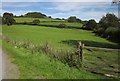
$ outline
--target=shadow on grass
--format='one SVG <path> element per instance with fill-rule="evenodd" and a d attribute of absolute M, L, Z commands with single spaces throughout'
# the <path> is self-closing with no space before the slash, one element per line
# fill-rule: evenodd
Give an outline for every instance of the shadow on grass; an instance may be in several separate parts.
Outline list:
<path fill-rule="evenodd" d="M 85 44 L 85 46 L 97 47 L 106 48 L 111 48 L 115 49 L 120 48 L 120 45 L 116 44 L 112 44 L 101 42 L 92 41 L 84 40 L 64 40 L 59 43 L 67 44 L 71 46 L 77 47 L 79 41 L 80 41 Z"/>

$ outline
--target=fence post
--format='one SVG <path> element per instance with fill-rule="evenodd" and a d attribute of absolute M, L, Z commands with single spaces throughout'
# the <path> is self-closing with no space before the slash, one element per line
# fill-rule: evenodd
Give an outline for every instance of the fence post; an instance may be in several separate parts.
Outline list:
<path fill-rule="evenodd" d="M 78 54 L 80 61 L 81 66 L 82 68 L 83 57 L 83 53 L 84 43 L 83 45 L 80 41 L 78 47 Z"/>

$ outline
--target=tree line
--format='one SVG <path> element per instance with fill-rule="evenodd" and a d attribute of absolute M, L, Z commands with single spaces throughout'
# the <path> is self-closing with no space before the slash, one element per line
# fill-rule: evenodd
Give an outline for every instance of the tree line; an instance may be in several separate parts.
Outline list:
<path fill-rule="evenodd" d="M 90 20 L 85 23 L 84 24 L 85 29 L 90 30 L 91 30 L 97 35 L 107 39 L 113 41 L 120 43 L 120 21 L 118 17 L 117 17 L 113 14 L 107 13 L 109 14 L 107 14 L 101 18 L 99 22 L 97 24 L 96 21 L 92 19 Z"/>

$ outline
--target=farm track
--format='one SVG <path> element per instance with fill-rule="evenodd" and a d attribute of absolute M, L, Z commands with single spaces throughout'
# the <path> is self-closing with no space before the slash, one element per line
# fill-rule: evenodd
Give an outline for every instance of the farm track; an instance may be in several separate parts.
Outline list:
<path fill-rule="evenodd" d="M 2 49 L 0 47 L 0 80 L 2 80 Z"/>
<path fill-rule="evenodd" d="M 3 70 L 2 74 L 2 78 L 5 79 L 18 79 L 20 74 L 18 67 L 14 64 L 12 63 L 10 58 L 5 52 L 4 53 L 2 49 L 2 69 L 3 67 L 2 72 Z"/>
<path fill-rule="evenodd" d="M 1 46 L 0 49 L 0 57 L 1 55 L 0 62 L 1 66 L 0 69 L 0 74 L 1 72 L 0 76 L 1 74 L 0 79 L 19 79 L 19 77 L 20 73 L 18 68 L 14 63 L 13 65 L 12 60 L 2 48 Z M 2 38 L 2 33 L 0 33 L 0 41 Z"/>

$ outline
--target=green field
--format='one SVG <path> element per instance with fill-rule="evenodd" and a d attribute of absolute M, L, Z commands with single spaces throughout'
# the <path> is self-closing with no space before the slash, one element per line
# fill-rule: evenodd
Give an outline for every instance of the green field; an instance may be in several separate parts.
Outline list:
<path fill-rule="evenodd" d="M 56 48 L 66 47 L 68 48 L 74 46 L 74 42 L 78 41 L 82 41 L 85 45 L 90 46 L 106 47 L 111 48 L 109 47 L 113 48 L 117 48 L 117 44 L 115 43 L 110 42 L 105 39 L 95 36 L 95 34 L 94 34 L 89 31 L 82 30 L 72 29 L 68 29 L 52 28 L 48 27 L 36 26 L 22 25 L 18 25 L 8 26 L 4 25 L 2 30 L 3 30 L 4 35 L 8 36 L 13 39 L 16 40 L 22 40 L 20 41 L 30 40 L 34 43 L 37 44 L 41 44 L 46 42 L 46 41 L 48 42 Z M 69 42 L 72 42 L 72 44 L 69 44 Z"/>
<path fill-rule="evenodd" d="M 20 71 L 20 79 L 94 79 L 105 78 L 102 76 L 96 75 L 91 73 L 84 70 L 83 69 L 79 70 L 75 68 L 72 68 L 67 65 L 64 64 L 59 61 L 57 61 L 54 59 L 47 56 L 45 55 L 47 54 L 41 53 L 42 54 L 37 53 L 31 54 L 32 53 L 25 49 L 17 49 L 13 47 L 15 46 L 5 43 L 7 42 L 3 42 L 3 48 L 4 48 L 10 53 L 8 53 L 11 58 L 13 63 L 17 64 L 18 67 Z"/>
<path fill-rule="evenodd" d="M 22 18 L 13 18 L 17 21 L 15 22 L 31 22 L 35 19 L 39 19 L 41 22 L 44 21 L 62 21 L 60 20 L 56 20 L 48 18 L 28 18 L 22 17 L 24 18 L 20 17 Z"/>
<path fill-rule="evenodd" d="M 66 24 L 67 26 L 76 27 L 82 27 L 82 24 L 80 23 L 75 23 L 63 22 L 42 22 L 39 24 L 44 25 L 54 25 L 58 26 L 60 24 Z"/>
<path fill-rule="evenodd" d="M 7 50 L 8 50 L 10 54 L 14 59 L 14 61 L 13 62 L 17 64 L 20 69 L 20 70 L 22 73 L 20 78 L 35 78 L 37 75 L 39 79 L 40 78 L 65 78 L 80 78 L 84 79 L 93 78 L 106 78 L 103 76 L 97 75 L 90 73 L 89 69 L 90 70 L 94 69 L 92 70 L 100 71 L 104 73 L 112 74 L 116 75 L 118 74 L 113 74 L 115 73 L 110 71 L 118 68 L 117 62 L 118 60 L 118 52 L 112 51 L 114 52 L 104 51 L 93 51 L 95 50 L 90 51 L 88 50 L 84 50 L 84 54 L 85 56 L 84 58 L 86 62 L 83 64 L 88 67 L 82 68 L 80 69 L 82 70 L 75 69 L 77 68 L 69 67 L 68 65 L 64 64 L 59 61 L 55 61 L 55 59 L 52 59 L 48 57 L 48 56 L 44 54 L 40 54 L 36 53 L 32 55 L 27 49 L 20 49 L 14 48 L 14 46 L 10 44 L 7 44 L 4 40 L 3 43 L 3 47 Z M 12 40 L 22 41 L 26 41 L 30 40 L 33 43 L 37 45 L 41 44 L 45 44 L 47 42 L 55 49 L 59 49 L 73 51 L 76 49 L 76 44 L 78 41 L 82 41 L 85 45 L 90 46 L 109 48 L 117 48 L 118 46 L 118 44 L 111 42 L 103 38 L 102 38 L 95 36 L 95 34 L 90 31 L 73 29 L 65 29 L 55 28 L 40 26 L 21 25 L 13 25 L 11 26 L 3 25 L 2 30 L 3 34 L 8 37 Z M 110 64 L 115 68 L 111 68 L 109 64 Z M 89 61 L 92 61 L 92 63 L 89 63 Z M 102 59 L 102 60 L 100 59 L 101 57 Z M 102 64 L 103 66 L 100 65 Z"/>
<path fill-rule="evenodd" d="M 60 24 L 66 24 L 67 26 L 76 27 L 82 27 L 82 24 L 80 23 L 72 23 L 62 20 L 57 20 L 48 18 L 44 19 L 46 18 L 15 18 L 16 22 L 19 23 L 27 22 L 31 22 L 35 19 L 39 19 L 40 20 L 40 24 L 43 25 L 49 25 L 58 26 Z"/>

